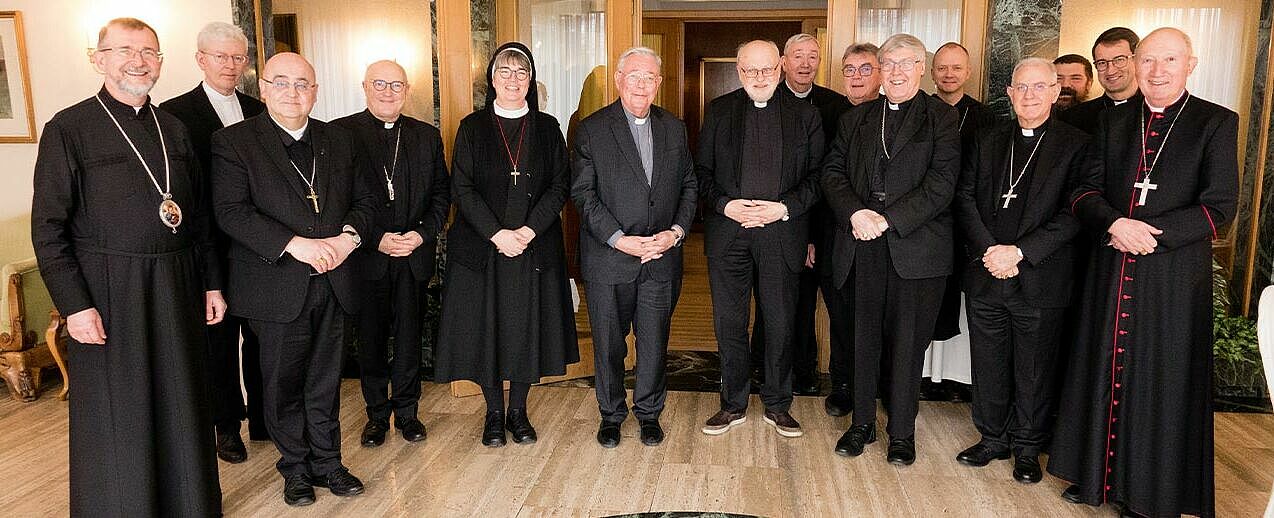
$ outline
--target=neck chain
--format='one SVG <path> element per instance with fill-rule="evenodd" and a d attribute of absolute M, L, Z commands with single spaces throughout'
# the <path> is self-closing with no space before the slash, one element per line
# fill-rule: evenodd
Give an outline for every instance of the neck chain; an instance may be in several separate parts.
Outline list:
<path fill-rule="evenodd" d="M 1007 209 L 1012 199 L 1018 197 L 1014 190 L 1027 171 L 1032 160 L 1040 146 L 1047 132 L 1045 129 L 1040 135 L 1035 145 L 1020 171 L 1014 177 L 1013 172 L 1014 153 L 1016 145 L 1013 138 L 1010 139 L 1010 158 L 1006 172 L 1006 177 L 1009 187 L 1007 193 L 1000 196 L 1005 200 L 1001 208 Z"/>
<path fill-rule="evenodd" d="M 513 180 L 513 185 L 517 185 L 517 179 L 522 174 L 518 169 L 522 147 L 523 138 L 525 133 L 527 118 L 523 118 L 520 125 L 516 156 L 509 146 L 509 142 L 503 128 L 503 123 L 497 119 L 494 121 L 501 135 L 504 146 L 509 160 L 512 166 L 512 170 L 509 174 Z"/>
<path fill-rule="evenodd" d="M 311 201 L 313 210 L 316 215 L 320 213 L 318 200 L 318 196 L 314 188 L 314 182 L 316 175 L 317 156 L 312 157 L 311 172 L 308 178 L 303 174 L 295 162 L 289 156 L 289 162 L 306 185 L 308 189 L 309 194 L 305 197 Z"/>
<path fill-rule="evenodd" d="M 1168 139 L 1179 118 L 1190 99 L 1190 94 L 1187 93 L 1181 106 L 1164 134 L 1164 138 L 1159 147 L 1155 152 L 1153 158 L 1148 167 L 1146 165 L 1146 149 L 1148 141 L 1149 126 L 1153 123 L 1153 116 L 1148 123 L 1145 116 L 1145 110 L 1139 110 L 1140 118 L 1141 139 L 1142 143 L 1140 155 L 1140 169 L 1144 171 L 1140 182 L 1134 182 L 1134 187 L 1141 190 L 1136 206 L 1144 206 L 1148 191 L 1157 189 L 1158 185 L 1151 182 L 1151 175 L 1160 157 Z"/>
<path fill-rule="evenodd" d="M 385 177 L 388 196 L 390 201 L 395 201 L 395 189 L 392 181 L 393 177 L 396 173 L 396 166 L 399 154 L 399 147 L 401 135 L 401 126 L 397 126 L 396 130 L 395 145 L 391 167 L 387 170 L 382 164 L 382 169 Z"/>
<path fill-rule="evenodd" d="M 887 111 L 888 106 L 891 102 L 886 98 L 882 104 L 881 127 L 880 134 L 882 149 L 887 160 L 891 160 L 892 157 L 888 150 L 885 135 L 885 120 L 887 116 Z M 902 103 L 896 103 L 900 105 Z"/>
<path fill-rule="evenodd" d="M 98 95 L 94 97 L 107 114 L 135 154 L 152 183 L 162 197 L 160 212 L 161 221 L 175 233 L 181 222 L 181 214 L 180 207 L 172 200 L 171 187 L 171 174 L 170 163 L 162 130 L 158 122 L 153 106 L 147 105 L 149 109 L 158 134 L 164 161 L 165 185 L 161 188 L 155 175 L 132 140 L 123 129 L 117 119 Z"/>
<path fill-rule="evenodd" d="M 962 131 L 964 125 L 968 114 L 972 107 L 966 107 L 963 112 L 958 126 L 958 131 Z"/>

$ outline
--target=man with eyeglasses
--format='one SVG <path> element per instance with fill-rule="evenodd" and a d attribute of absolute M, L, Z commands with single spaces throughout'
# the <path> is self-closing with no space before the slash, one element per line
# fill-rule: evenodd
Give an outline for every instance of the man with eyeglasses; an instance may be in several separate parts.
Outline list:
<path fill-rule="evenodd" d="M 661 58 L 648 47 L 633 47 L 620 55 L 614 80 L 620 99 L 586 118 L 580 124 L 574 141 L 572 197 L 581 213 L 580 254 L 595 352 L 596 394 L 601 422 L 596 438 L 601 447 L 612 448 L 620 444 L 620 427 L 628 414 L 624 384 L 625 338 L 631 329 L 635 337 L 636 364 L 632 411 L 638 422 L 641 443 L 648 446 L 660 445 L 665 435 L 659 422 L 666 400 L 665 362 L 671 318 L 679 296 L 682 277 L 682 242 L 697 210 L 696 181 L 684 123 L 653 103 L 661 83 Z"/>
<path fill-rule="evenodd" d="M 358 274 L 344 263 L 365 236 L 373 235 L 374 200 L 366 180 L 373 175 L 350 133 L 343 128 L 309 118 L 318 93 L 313 66 L 295 53 L 278 53 L 264 65 L 259 82 L 267 112 L 216 132 L 212 138 L 213 197 L 219 226 L 233 240 L 229 249 L 228 296 L 236 315 L 246 319 L 260 341 L 267 429 L 281 456 L 275 467 L 284 478 L 283 499 L 290 506 L 309 505 L 315 501 L 314 486 L 324 487 L 340 497 L 361 494 L 365 486 L 342 464 L 339 416 L 340 376 L 346 314 L 357 313 L 362 300 Z"/>
<path fill-rule="evenodd" d="M 957 462 L 978 468 L 1014 456 L 1013 479 L 1023 483 L 1037 483 L 1042 477 L 1038 456 L 1047 443 L 1050 427 L 1048 420 L 1053 398 L 1053 377 L 1065 310 L 1071 298 L 1073 251 L 1071 240 L 1080 230 L 1079 222 L 1069 211 L 1069 197 L 1082 171 L 1088 137 L 1084 132 L 1049 116 L 1059 90 L 1056 67 L 1046 59 L 1031 56 L 1016 63 L 1007 91 L 1016 120 L 997 120 L 979 132 L 966 149 L 954 205 L 955 218 L 963 228 L 972 261 L 963 266 L 971 350 L 973 387 L 972 418 L 981 436 L 979 442 L 957 454 Z"/>
<path fill-rule="evenodd" d="M 381 60 L 368 66 L 362 83 L 367 109 L 333 121 L 334 125 L 344 127 L 354 136 L 359 155 L 373 173 L 365 179 L 376 208 L 368 238 L 376 247 L 359 247 L 348 260 L 360 277 L 364 301 L 357 316 L 360 381 L 368 419 L 361 436 L 361 445 L 370 448 L 384 444 L 391 414 L 396 428 L 406 442 L 424 441 L 427 431 L 418 417 L 424 291 L 435 272 L 436 239 L 446 222 L 450 203 L 449 181 L 440 132 L 433 126 L 402 113 L 410 91 L 405 70 L 396 62 Z M 393 350 L 389 349 L 389 337 L 393 336 Z"/>
<path fill-rule="evenodd" d="M 221 322 L 226 306 L 221 294 L 222 278 L 209 235 L 210 215 L 207 188 L 187 131 L 177 118 L 150 105 L 149 93 L 159 77 L 163 58 L 155 31 L 143 21 L 120 17 L 105 24 L 90 58 L 105 82 L 97 94 L 56 114 L 44 127 L 34 170 L 31 234 L 39 268 L 54 304 L 66 318 L 71 396 L 69 402 L 70 513 L 75 516 L 219 516 L 221 511 L 213 428 L 206 405 L 206 326 Z"/>
<path fill-rule="evenodd" d="M 876 45 L 869 42 L 853 44 L 847 47 L 842 58 L 842 73 L 845 83 L 845 95 L 852 108 L 876 99 L 880 96 L 882 78 L 877 54 L 879 49 Z"/>
<path fill-rule="evenodd" d="M 888 415 L 889 446 L 886 459 L 891 463 L 909 465 L 915 461 L 915 425 L 924 352 L 930 341 L 948 275 L 952 272 L 952 220 L 949 209 L 959 171 L 960 143 L 957 111 L 942 100 L 919 92 L 920 80 L 925 72 L 925 47 L 917 37 L 898 33 L 884 42 L 878 55 L 884 79 L 885 97 L 852 109 L 842 118 L 839 132 L 824 161 L 822 187 L 838 223 L 833 252 L 833 282 L 854 305 L 853 423 L 836 444 L 835 453 L 846 456 L 862 455 L 866 445 L 875 441 L 876 395 L 883 391 Z"/>
<path fill-rule="evenodd" d="M 1137 34 L 1128 28 L 1115 27 L 1105 31 L 1098 36 L 1092 48 L 1093 64 L 1097 73 L 1097 79 L 1105 91 L 1102 96 L 1082 103 L 1059 114 L 1057 118 L 1091 134 L 1096 132 L 1100 114 L 1108 108 L 1131 101 L 1135 104 L 1141 101 L 1141 95 L 1136 83 L 1132 59 L 1139 42 Z"/>
<path fill-rule="evenodd" d="M 788 413 L 792 402 L 792 337 L 800 272 L 804 266 L 807 253 L 810 211 L 818 199 L 818 169 L 823 153 L 824 134 L 817 108 L 788 95 L 774 95 L 780 81 L 780 53 L 774 42 L 758 40 L 741 45 L 737 53 L 738 78 L 744 87 L 714 99 L 707 108 L 700 136 L 696 165 L 700 195 L 710 211 L 705 218 L 706 248 L 716 336 L 721 357 L 722 382 L 720 411 L 707 420 L 701 431 L 717 436 L 745 422 L 749 396 L 749 357 L 748 328 L 751 295 L 755 289 L 760 318 L 766 319 L 765 378 L 760 391 L 765 410 L 763 420 L 784 437 L 802 436 L 800 424 Z"/>
<path fill-rule="evenodd" d="M 211 22 L 198 33 L 195 59 L 205 79 L 191 91 L 162 103 L 159 108 L 176 116 L 188 129 L 202 172 L 211 177 L 211 135 L 215 131 L 261 113 L 266 108 L 260 101 L 235 89 L 247 66 L 247 39 L 240 27 L 224 22 Z M 239 463 L 247 460 L 247 451 L 240 435 L 240 423 L 246 416 L 250 440 L 270 440 L 265 428 L 261 397 L 261 378 L 257 338 L 243 320 L 236 316 L 228 316 L 223 322 L 209 328 L 209 375 L 213 420 L 216 432 L 218 457 L 229 463 Z M 226 266 L 229 237 L 214 227 L 213 236 L 221 266 Z M 242 352 L 242 389 L 240 381 L 241 348 Z M 247 395 L 246 413 L 244 397 L 245 390 Z"/>

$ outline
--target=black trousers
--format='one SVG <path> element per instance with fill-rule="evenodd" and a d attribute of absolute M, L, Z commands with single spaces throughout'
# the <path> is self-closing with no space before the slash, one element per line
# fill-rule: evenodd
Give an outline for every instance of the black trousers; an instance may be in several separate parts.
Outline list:
<path fill-rule="evenodd" d="M 358 363 L 360 370 L 360 383 L 368 417 L 372 420 L 388 420 L 392 414 L 397 423 L 417 419 L 421 385 L 420 379 L 422 316 L 420 303 L 427 281 L 418 281 L 413 274 L 407 258 L 390 258 L 385 277 L 365 284 L 365 299 L 358 317 Z M 392 352 L 388 340 L 393 335 Z"/>
<path fill-rule="evenodd" d="M 624 362 L 627 352 L 626 336 L 632 331 L 635 336 L 636 362 L 633 402 L 633 413 L 640 420 L 658 419 L 664 408 L 666 397 L 666 378 L 665 363 L 671 319 L 680 290 L 680 279 L 673 281 L 660 281 L 649 278 L 646 268 L 642 268 L 634 282 L 611 285 L 595 282 L 589 283 L 586 288 L 586 297 L 594 345 L 595 387 L 600 416 L 603 421 L 619 423 L 625 420 L 628 414 L 624 381 Z"/>
<path fill-rule="evenodd" d="M 817 365 L 818 359 L 817 342 L 815 334 L 815 320 L 820 279 L 819 273 L 811 269 L 803 269 L 799 275 L 799 284 L 794 319 L 794 328 L 791 336 L 793 378 L 801 385 L 817 382 Z M 765 320 L 758 303 L 756 322 L 753 323 L 751 338 L 752 353 L 751 360 L 753 366 L 763 366 L 765 361 Z"/>
<path fill-rule="evenodd" d="M 875 399 L 879 390 L 889 419 L 886 430 L 891 439 L 904 439 L 914 436 L 924 353 L 930 341 L 946 282 L 945 276 L 922 279 L 903 279 L 896 273 L 886 239 L 883 235 L 875 240 L 857 242 L 853 270 L 845 288 L 852 286 L 855 317 L 853 359 L 857 370 L 853 377 L 854 388 L 853 425 L 874 424 L 876 411 Z"/>
<path fill-rule="evenodd" d="M 227 315 L 221 323 L 208 327 L 209 379 L 211 386 L 209 391 L 215 429 L 218 434 L 239 434 L 242 419 L 248 418 L 250 438 L 265 438 L 265 429 L 262 404 L 262 378 L 259 355 L 259 341 L 245 320 L 239 317 Z M 247 393 L 246 410 L 244 398 L 244 389 Z M 241 365 L 242 369 L 242 389 L 240 381 Z M 242 332 L 242 356 L 240 341 Z"/>
<path fill-rule="evenodd" d="M 326 275 L 310 276 L 309 288 L 300 317 L 290 322 L 282 323 L 251 320 L 250 324 L 259 337 L 261 345 L 261 364 L 264 377 L 265 418 L 270 436 L 282 456 L 275 466 L 283 476 L 307 473 L 320 476 L 341 467 L 339 419 L 339 395 L 345 313 L 336 299 Z"/>
<path fill-rule="evenodd" d="M 798 273 L 789 270 L 783 258 L 779 236 L 781 226 L 742 229 L 725 252 L 717 257 L 709 258 L 708 268 L 713 307 L 714 327 L 721 359 L 721 409 L 731 412 L 741 412 L 747 409 L 749 393 L 749 350 L 748 329 L 751 296 L 755 283 L 759 317 L 765 320 L 765 380 L 760 390 L 762 402 L 768 410 L 787 411 L 793 399 L 791 378 L 792 364 L 792 343 L 789 339 L 794 326 L 795 309 L 799 286 Z"/>
<path fill-rule="evenodd" d="M 1022 291 L 1019 280 L 1013 279 L 993 280 L 993 287 L 983 294 L 968 296 L 968 308 L 974 397 L 972 404 L 973 421 L 984 442 L 998 449 L 1012 449 L 1019 454 L 1038 455 L 1049 438 L 1049 412 L 1052 405 L 1054 368 L 1065 308 L 1041 308 L 1033 306 Z"/>
<path fill-rule="evenodd" d="M 836 286 L 830 275 L 820 276 L 821 288 L 828 313 L 830 330 L 829 337 L 829 373 L 833 391 L 840 390 L 852 390 L 854 379 L 854 299 L 853 278 L 848 279 L 843 286 Z M 831 259 L 829 254 L 827 260 Z"/>

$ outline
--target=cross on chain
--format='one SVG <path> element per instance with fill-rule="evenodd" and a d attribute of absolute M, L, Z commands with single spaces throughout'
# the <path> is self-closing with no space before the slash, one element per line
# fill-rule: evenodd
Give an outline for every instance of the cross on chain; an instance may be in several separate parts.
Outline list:
<path fill-rule="evenodd" d="M 1009 205 L 1011 200 L 1019 196 L 1010 190 L 1010 191 L 1000 197 L 1004 198 L 1004 202 L 1001 208 L 1007 209 Z"/>
<path fill-rule="evenodd" d="M 1140 189 L 1139 198 L 1137 204 L 1139 206 L 1144 206 L 1146 201 L 1147 195 L 1150 190 L 1157 190 L 1158 185 L 1150 182 L 1148 178 L 1133 184 L 1135 189 Z"/>

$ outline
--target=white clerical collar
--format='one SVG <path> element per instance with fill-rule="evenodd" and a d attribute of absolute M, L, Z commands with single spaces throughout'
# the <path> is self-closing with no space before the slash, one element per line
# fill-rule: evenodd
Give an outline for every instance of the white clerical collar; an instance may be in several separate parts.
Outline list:
<path fill-rule="evenodd" d="M 1112 99 L 1113 105 L 1118 106 L 1128 102 L 1129 99 L 1116 100 Z"/>
<path fill-rule="evenodd" d="M 210 101 L 215 102 L 232 102 L 237 100 L 235 91 L 233 91 L 228 95 L 223 95 L 204 81 L 201 84 Z"/>
<path fill-rule="evenodd" d="M 807 98 L 812 93 L 814 89 L 811 84 L 811 87 L 804 92 L 798 92 L 790 83 L 786 85 L 791 92 L 792 92 L 794 96 L 800 99 Z"/>
<path fill-rule="evenodd" d="M 529 113 L 529 104 L 525 103 L 518 109 L 510 110 L 503 108 L 496 103 L 492 103 L 495 114 L 500 117 L 508 119 L 516 119 L 524 116 Z"/>
<path fill-rule="evenodd" d="M 1034 135 L 1034 129 L 1032 128 L 1020 128 L 1022 137 L 1033 137 Z"/>
<path fill-rule="evenodd" d="M 767 107 L 768 105 L 768 101 L 755 101 L 754 99 L 753 104 L 756 108 L 760 108 L 762 109 Z"/>
<path fill-rule="evenodd" d="M 888 108 L 892 111 L 896 111 L 900 110 L 900 104 L 902 103 L 894 103 L 886 100 Z"/>
<path fill-rule="evenodd" d="M 627 110 L 626 106 L 625 108 L 622 108 L 627 119 L 636 125 L 640 126 L 644 125 L 648 122 L 649 118 L 649 111 L 646 117 L 638 117 Z"/>
<path fill-rule="evenodd" d="M 1171 102 L 1167 105 L 1163 107 L 1156 107 L 1150 104 L 1148 99 L 1146 102 L 1146 105 L 1152 113 L 1163 113 L 1167 107 L 1177 103 L 1185 96 L 1186 92 L 1184 88 L 1180 94 Z"/>
<path fill-rule="evenodd" d="M 308 127 L 308 117 L 305 123 L 297 130 L 290 130 L 271 114 L 270 117 L 273 122 L 295 140 L 300 141 Z"/>

